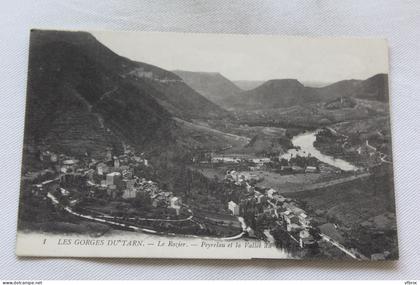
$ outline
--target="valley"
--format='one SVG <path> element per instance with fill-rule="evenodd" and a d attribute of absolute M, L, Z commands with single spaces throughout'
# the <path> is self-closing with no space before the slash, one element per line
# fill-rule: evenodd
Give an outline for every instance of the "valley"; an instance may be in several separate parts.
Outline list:
<path fill-rule="evenodd" d="M 295 79 L 273 79 L 262 82 L 243 82 L 238 86 L 220 73 L 215 72 L 169 71 L 153 65 L 121 57 L 100 43 L 90 34 L 77 32 L 33 31 L 31 49 L 19 219 L 19 228 L 49 232 L 84 233 L 99 236 L 110 231 L 123 230 L 162 235 L 225 239 L 263 240 L 285 250 L 293 256 L 312 258 L 336 257 L 364 260 L 380 255 L 384 258 L 395 258 L 398 253 L 392 250 L 396 242 L 393 190 L 392 154 L 388 103 L 387 74 L 379 74 L 363 80 L 346 80 L 322 87 L 307 87 Z"/>

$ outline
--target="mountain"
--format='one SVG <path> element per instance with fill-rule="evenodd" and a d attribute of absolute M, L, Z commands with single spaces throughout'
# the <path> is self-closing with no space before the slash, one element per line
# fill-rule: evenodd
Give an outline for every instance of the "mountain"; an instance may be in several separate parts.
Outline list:
<path fill-rule="evenodd" d="M 263 84 L 266 81 L 261 81 L 243 80 L 237 80 L 232 82 L 241 89 L 246 91 L 251 90 Z"/>
<path fill-rule="evenodd" d="M 389 98 L 388 85 L 388 78 L 387 74 L 377 74 L 365 80 L 348 80 L 340 81 L 324 87 L 320 88 L 315 88 L 315 91 L 320 95 L 320 99 L 324 101 L 341 97 L 350 97 L 363 99 L 374 100 L 385 102 L 388 102 Z"/>
<path fill-rule="evenodd" d="M 173 72 L 183 79 L 185 83 L 198 92 L 216 104 L 223 105 L 226 100 L 227 99 L 238 95 L 242 90 L 228 79 L 219 73 L 207 72 L 193 72 L 189 71 L 175 70 Z"/>
<path fill-rule="evenodd" d="M 228 106 L 241 109 L 260 109 L 283 108 L 298 105 L 305 105 L 320 102 L 328 102 L 340 98 L 356 98 L 384 102 L 388 102 L 388 79 L 386 74 L 378 74 L 365 80 L 346 80 L 337 82 L 324 87 L 309 87 L 305 86 L 297 80 L 293 79 L 280 79 L 270 80 L 251 90 L 245 91 L 230 100 L 227 104 Z"/>
<path fill-rule="evenodd" d="M 29 59 L 28 83 L 25 125 L 25 144 L 26 148 L 44 146 L 51 150 L 76 155 L 81 155 L 87 152 L 94 156 L 102 156 L 108 146 L 120 151 L 125 143 L 140 147 L 155 146 L 157 141 L 162 146 L 174 140 L 175 134 L 173 117 L 179 117 L 185 120 L 228 116 L 227 112 L 205 98 L 185 84 L 177 75 L 152 65 L 133 61 L 116 54 L 98 41 L 90 33 L 80 32 L 71 32 L 32 30 Z"/>
<path fill-rule="evenodd" d="M 236 97 L 234 102 L 230 102 L 230 105 L 235 105 L 239 108 L 250 109 L 256 109 L 279 108 L 303 104 L 310 102 L 316 101 L 317 97 L 311 88 L 307 88 L 298 81 L 294 79 L 277 79 L 275 80 L 269 80 L 256 88 L 248 91 L 244 91 L 241 95 Z"/>

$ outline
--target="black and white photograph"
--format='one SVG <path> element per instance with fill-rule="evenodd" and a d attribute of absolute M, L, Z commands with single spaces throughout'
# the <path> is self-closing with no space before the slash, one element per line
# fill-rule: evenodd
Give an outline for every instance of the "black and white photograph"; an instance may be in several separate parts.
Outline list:
<path fill-rule="evenodd" d="M 388 79 L 388 47 L 385 39 L 333 37 L 294 37 L 262 35 L 95 31 L 66 31 L 33 29 L 30 33 L 28 76 L 16 252 L 20 256 L 177 258 L 360 260 L 395 260 L 399 258 L 395 204 Z"/>

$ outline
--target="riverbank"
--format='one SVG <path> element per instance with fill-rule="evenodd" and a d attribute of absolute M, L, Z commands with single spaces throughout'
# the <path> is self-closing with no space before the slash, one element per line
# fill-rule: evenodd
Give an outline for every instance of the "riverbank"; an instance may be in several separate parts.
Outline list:
<path fill-rule="evenodd" d="M 320 161 L 344 171 L 355 171 L 359 168 L 343 159 L 335 158 L 322 152 L 315 147 L 314 144 L 316 140 L 316 136 L 319 130 L 301 133 L 297 135 L 292 138 L 292 143 L 295 148 L 291 149 L 280 157 L 288 159 L 292 156 L 297 156 L 297 155 L 306 157 L 311 156 L 316 158 Z"/>

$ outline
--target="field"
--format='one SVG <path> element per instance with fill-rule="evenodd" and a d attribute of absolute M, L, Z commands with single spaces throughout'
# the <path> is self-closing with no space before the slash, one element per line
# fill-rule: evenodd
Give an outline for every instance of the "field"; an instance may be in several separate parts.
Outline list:
<path fill-rule="evenodd" d="M 327 180 L 331 180 L 337 176 L 335 174 L 325 173 L 302 173 L 283 175 L 278 173 L 267 171 L 256 171 L 257 175 L 263 176 L 263 180 L 257 183 L 257 186 L 265 188 L 273 188 L 277 189 L 281 193 L 285 193 L 289 192 L 302 191 L 307 186 L 313 185 L 315 183 L 323 182 Z"/>
<path fill-rule="evenodd" d="M 273 188 L 277 190 L 281 193 L 286 193 L 290 192 L 303 191 L 308 187 L 312 187 L 319 184 L 321 187 L 324 182 L 335 180 L 344 176 L 342 174 L 319 172 L 321 173 L 304 173 L 286 174 L 282 174 L 267 170 L 260 170 L 258 171 L 240 171 L 240 173 L 250 173 L 262 178 L 262 180 L 256 183 L 256 186 L 263 188 Z M 227 170 L 235 167 L 223 166 L 211 168 L 204 168 L 196 169 L 208 178 L 212 179 L 216 176 L 221 181 L 224 177 Z"/>
<path fill-rule="evenodd" d="M 393 191 L 393 183 L 384 177 L 374 178 L 370 177 L 363 180 L 343 184 L 319 190 L 298 192 L 283 194 L 287 197 L 298 199 L 303 202 L 307 211 L 310 216 L 314 217 L 313 225 L 321 225 L 327 223 L 332 223 L 337 225 L 340 233 L 345 237 L 347 246 L 358 248 L 361 252 L 367 256 L 379 252 L 389 251 L 394 254 L 391 249 L 395 249 L 397 241 L 396 230 L 395 209 Z"/>

